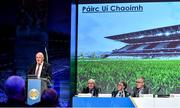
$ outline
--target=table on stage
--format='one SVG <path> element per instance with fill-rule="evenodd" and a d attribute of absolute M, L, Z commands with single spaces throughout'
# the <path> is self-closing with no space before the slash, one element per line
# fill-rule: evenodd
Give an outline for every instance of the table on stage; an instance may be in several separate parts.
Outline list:
<path fill-rule="evenodd" d="M 131 98 L 136 108 L 180 108 L 180 98 Z"/>
<path fill-rule="evenodd" d="M 73 108 L 86 107 L 90 107 L 88 108 L 94 107 L 92 108 L 97 107 L 102 107 L 100 108 L 106 107 L 127 108 L 135 108 L 130 98 L 119 98 L 103 97 L 73 97 Z"/>
<path fill-rule="evenodd" d="M 160 97 L 156 98 L 150 97 L 145 97 L 135 98 L 131 97 L 127 98 L 120 98 L 102 97 L 73 97 L 73 105 L 72 103 L 73 108 L 82 107 L 99 107 L 103 108 L 104 107 L 110 107 L 127 108 L 180 108 L 180 99 L 179 97 L 175 98 L 169 97 L 164 98 Z"/>

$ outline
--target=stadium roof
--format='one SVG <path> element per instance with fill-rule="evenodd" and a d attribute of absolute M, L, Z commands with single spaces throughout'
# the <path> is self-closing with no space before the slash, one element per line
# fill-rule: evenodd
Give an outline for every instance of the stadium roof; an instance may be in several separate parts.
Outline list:
<path fill-rule="evenodd" d="M 117 41 L 119 41 L 131 44 L 136 43 L 141 43 L 152 42 L 156 42 L 173 41 L 180 41 L 180 25 L 172 25 L 174 26 L 169 26 L 165 27 L 157 28 L 146 30 L 134 32 L 133 32 L 117 35 L 104 37 L 110 39 Z"/>

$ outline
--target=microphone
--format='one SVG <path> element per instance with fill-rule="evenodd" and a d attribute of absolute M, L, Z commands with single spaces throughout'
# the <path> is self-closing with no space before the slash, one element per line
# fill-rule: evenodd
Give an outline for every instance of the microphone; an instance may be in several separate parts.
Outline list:
<path fill-rule="evenodd" d="M 98 88 L 98 93 L 101 92 L 101 88 Z"/>
<path fill-rule="evenodd" d="M 160 86 L 158 90 L 157 89 L 157 94 L 158 94 L 162 87 Z"/>
<path fill-rule="evenodd" d="M 156 93 L 157 96 L 160 96 L 159 92 L 161 91 L 162 87 L 163 86 L 160 86 Z"/>
<path fill-rule="evenodd" d="M 112 92 L 112 97 L 115 97 L 116 93 L 115 95 L 115 89 L 116 91 L 115 87 Z"/>

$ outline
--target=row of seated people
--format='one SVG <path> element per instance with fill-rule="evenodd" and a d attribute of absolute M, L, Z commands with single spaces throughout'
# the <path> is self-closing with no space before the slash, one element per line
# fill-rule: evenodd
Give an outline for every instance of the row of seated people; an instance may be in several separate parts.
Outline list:
<path fill-rule="evenodd" d="M 28 105 L 26 102 L 26 85 L 25 81 L 22 77 L 18 76 L 11 76 L 6 80 L 5 85 L 5 92 L 7 96 L 7 98 L 8 98 L 6 102 L 2 103 L 0 103 L 0 107 L 58 107 L 59 103 L 58 105 L 58 96 L 56 91 L 52 88 L 48 88 L 43 91 L 41 95 L 41 101 L 38 103 L 36 103 L 32 105 Z"/>
<path fill-rule="evenodd" d="M 148 94 L 150 93 L 150 89 L 145 85 L 145 81 L 144 77 L 141 77 L 136 80 L 136 85 L 133 89 L 133 91 L 134 92 L 130 93 L 126 90 L 127 86 L 127 84 L 123 81 L 119 82 L 117 85 L 117 90 L 113 90 L 112 93 L 112 97 L 126 97 L 130 96 L 134 97 L 138 97 L 142 94 Z M 84 87 L 81 93 L 92 93 L 92 97 L 93 96 L 97 97 L 100 91 L 100 88 L 96 87 L 96 84 L 94 79 L 89 79 L 88 82 L 87 86 L 85 89 Z"/>

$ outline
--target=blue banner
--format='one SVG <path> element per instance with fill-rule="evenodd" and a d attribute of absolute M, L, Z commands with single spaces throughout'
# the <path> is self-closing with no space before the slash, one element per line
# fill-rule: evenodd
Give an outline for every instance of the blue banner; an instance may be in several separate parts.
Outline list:
<path fill-rule="evenodd" d="M 27 103 L 28 105 L 32 105 L 36 103 L 40 102 L 41 96 L 41 80 L 37 79 L 28 79 L 28 84 L 27 99 Z"/>

